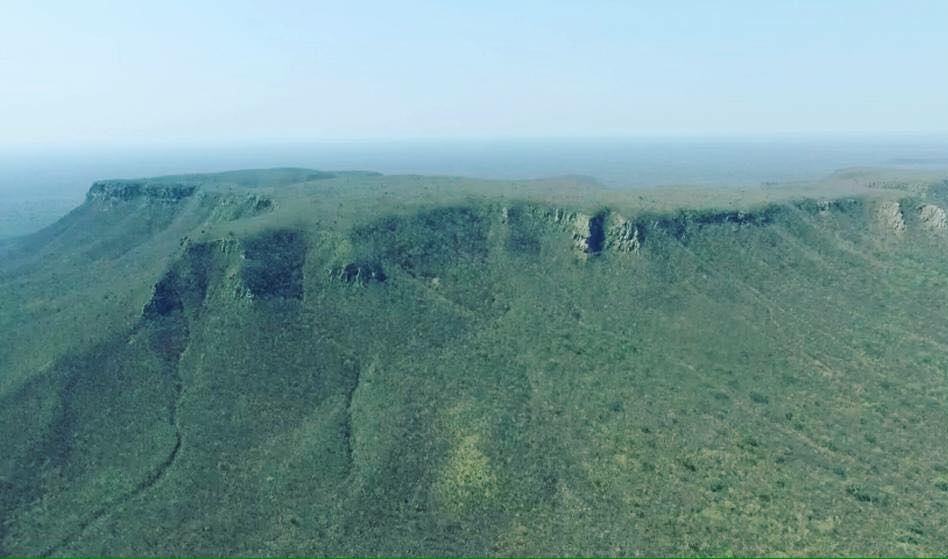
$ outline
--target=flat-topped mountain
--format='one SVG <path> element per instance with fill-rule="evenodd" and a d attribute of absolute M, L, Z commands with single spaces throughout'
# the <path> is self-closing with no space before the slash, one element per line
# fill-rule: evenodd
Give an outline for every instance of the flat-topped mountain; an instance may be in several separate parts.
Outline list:
<path fill-rule="evenodd" d="M 0 244 L 0 555 L 758 555 L 762 554 L 933 555 L 948 547 L 948 452 L 943 441 L 948 412 L 948 180 L 938 173 L 856 169 L 839 172 L 824 182 L 750 189 L 609 189 L 582 177 L 519 181 L 274 169 L 96 182 L 79 208 L 41 232 Z"/>

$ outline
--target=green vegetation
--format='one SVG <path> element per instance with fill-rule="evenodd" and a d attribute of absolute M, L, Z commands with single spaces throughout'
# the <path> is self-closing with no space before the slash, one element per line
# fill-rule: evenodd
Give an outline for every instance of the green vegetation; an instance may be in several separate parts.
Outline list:
<path fill-rule="evenodd" d="M 98 183 L 82 206 L 41 232 L 0 245 L 0 555 L 936 555 L 948 548 L 948 445 L 948 251 L 943 209 L 948 208 L 948 182 L 938 174 L 907 177 L 874 170 L 850 170 L 820 184 L 738 190 L 674 189 L 617 192 L 572 179 L 514 182 L 281 169 Z"/>

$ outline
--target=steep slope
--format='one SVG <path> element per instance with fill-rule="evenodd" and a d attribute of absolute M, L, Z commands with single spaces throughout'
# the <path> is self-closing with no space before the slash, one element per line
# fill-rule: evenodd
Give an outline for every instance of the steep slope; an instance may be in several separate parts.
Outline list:
<path fill-rule="evenodd" d="M 941 427 L 948 421 L 947 235 L 937 224 L 948 187 L 942 180 L 881 185 L 858 172 L 806 189 L 734 193 L 695 190 L 621 193 L 569 181 L 506 183 L 440 178 L 281 170 L 97 183 L 83 206 L 49 229 L 11 245 L 0 268 L 0 549 L 8 555 L 326 555 L 935 554 L 948 544 L 943 517 L 948 501 L 948 452 Z"/>

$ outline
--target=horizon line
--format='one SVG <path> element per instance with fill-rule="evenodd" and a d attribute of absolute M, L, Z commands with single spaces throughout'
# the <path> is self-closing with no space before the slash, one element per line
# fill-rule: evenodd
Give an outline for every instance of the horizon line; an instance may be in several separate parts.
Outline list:
<path fill-rule="evenodd" d="M 235 148 L 284 147 L 329 144 L 404 144 L 442 142 L 462 144 L 467 143 L 595 142 L 701 140 L 811 140 L 820 139 L 831 140 L 938 139 L 948 139 L 948 129 L 939 131 L 898 130 L 886 131 L 839 130 L 831 131 L 781 131 L 763 132 L 719 131 L 693 132 L 648 132 L 624 134 L 580 135 L 493 135 L 393 136 L 285 138 L 262 137 L 255 139 L 202 139 L 182 140 L 171 138 L 130 142 L 118 139 L 114 141 L 74 142 L 27 142 L 0 144 L 0 150 L 23 151 L 69 150 L 75 151 L 163 149 L 200 148 Z"/>

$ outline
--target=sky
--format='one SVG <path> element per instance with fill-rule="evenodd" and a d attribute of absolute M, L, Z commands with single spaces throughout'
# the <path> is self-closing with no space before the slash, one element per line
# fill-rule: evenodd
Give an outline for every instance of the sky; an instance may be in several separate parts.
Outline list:
<path fill-rule="evenodd" d="M 390 1 L 100 1 L 3 0 L 0 21 L 0 147 L 224 144 L 337 140 L 676 136 L 722 135 L 944 133 L 948 130 L 948 1 L 654 1 L 558 0 Z"/>

